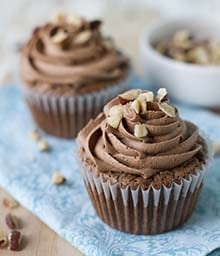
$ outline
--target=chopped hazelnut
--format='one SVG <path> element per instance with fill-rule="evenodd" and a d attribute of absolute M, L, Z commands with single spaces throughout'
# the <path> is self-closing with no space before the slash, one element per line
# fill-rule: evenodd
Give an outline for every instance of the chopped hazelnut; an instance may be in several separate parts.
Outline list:
<path fill-rule="evenodd" d="M 64 176 L 57 172 L 55 172 L 54 174 L 53 172 L 52 179 L 52 183 L 57 185 L 61 185 L 65 183 L 66 179 Z"/>
<path fill-rule="evenodd" d="M 139 95 L 140 93 L 141 95 L 141 90 L 137 89 L 134 89 L 130 90 L 124 93 L 119 95 L 119 97 L 120 97 L 126 100 L 131 101 L 136 99 Z"/>
<path fill-rule="evenodd" d="M 74 44 L 79 45 L 86 43 L 91 39 L 92 35 L 91 31 L 87 30 L 85 31 L 84 31 L 80 33 L 77 35 L 76 36 L 74 39 Z"/>
<path fill-rule="evenodd" d="M 141 109 L 141 105 L 138 99 L 135 99 L 131 104 L 131 108 L 138 114 L 139 114 Z"/>
<path fill-rule="evenodd" d="M 68 34 L 64 31 L 62 30 L 58 30 L 56 34 L 54 34 L 51 38 L 53 43 L 57 44 L 61 44 L 62 43 L 68 38 Z"/>
<path fill-rule="evenodd" d="M 41 139 L 38 143 L 37 146 L 39 151 L 45 152 L 43 151 L 49 151 L 50 148 L 48 142 L 45 140 Z"/>
<path fill-rule="evenodd" d="M 146 137 L 148 133 L 148 131 L 145 124 L 136 124 L 134 128 L 134 133 L 135 137 L 140 138 Z"/>
<path fill-rule="evenodd" d="M 167 115 L 170 117 L 176 117 L 176 109 L 172 106 L 165 102 L 160 103 L 158 104 L 161 111 L 162 111 Z"/>
<path fill-rule="evenodd" d="M 162 102 L 166 97 L 167 96 L 167 92 L 166 88 L 160 88 L 157 92 L 157 96 L 158 102 Z"/>

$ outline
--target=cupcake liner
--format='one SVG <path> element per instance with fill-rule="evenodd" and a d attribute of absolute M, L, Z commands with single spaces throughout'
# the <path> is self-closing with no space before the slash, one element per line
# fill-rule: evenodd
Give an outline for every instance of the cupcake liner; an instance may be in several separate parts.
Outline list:
<path fill-rule="evenodd" d="M 34 90 L 25 86 L 22 87 L 23 92 L 27 103 L 31 111 L 33 118 L 39 127 L 48 133 L 56 136 L 69 138 L 76 137 L 79 130 L 92 118 L 96 117 L 103 109 L 104 104 L 111 99 L 122 92 L 126 89 L 131 79 L 131 74 L 125 79 L 116 85 L 112 85 L 104 89 L 97 92 L 89 93 L 84 95 L 68 96 L 53 96 L 42 93 L 37 92 Z"/>
<path fill-rule="evenodd" d="M 84 167 L 82 169 L 82 173 L 86 187 L 96 212 L 103 221 L 110 226 L 121 231 L 136 234 L 152 234 L 161 233 L 175 228 L 183 224 L 191 215 L 206 176 L 208 165 L 211 159 L 211 145 L 208 139 L 207 141 L 209 155 L 205 165 L 202 166 L 202 169 L 198 170 L 193 174 L 189 175 L 188 179 L 183 178 L 179 184 L 174 182 L 169 188 L 163 185 L 160 189 L 156 189 L 151 185 L 146 191 L 139 186 L 134 190 L 129 186 L 123 188 L 118 184 L 111 184 L 109 180 L 105 181 L 100 177 L 95 175 L 94 172 Z"/>

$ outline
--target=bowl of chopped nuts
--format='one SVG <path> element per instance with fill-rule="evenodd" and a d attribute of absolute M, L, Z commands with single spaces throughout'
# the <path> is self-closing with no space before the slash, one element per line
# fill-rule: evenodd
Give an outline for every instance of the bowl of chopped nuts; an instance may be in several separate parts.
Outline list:
<path fill-rule="evenodd" d="M 182 102 L 190 104 L 208 107 L 220 107 L 220 35 L 217 23 L 210 20 L 189 18 L 181 18 L 179 19 L 162 21 L 145 31 L 141 36 L 140 46 L 141 60 L 144 71 L 145 78 L 152 82 L 156 87 L 166 87 L 169 91 L 172 97 Z"/>

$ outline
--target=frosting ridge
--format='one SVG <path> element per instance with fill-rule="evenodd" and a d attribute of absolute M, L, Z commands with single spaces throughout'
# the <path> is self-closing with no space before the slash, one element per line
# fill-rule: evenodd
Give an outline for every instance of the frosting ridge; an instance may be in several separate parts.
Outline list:
<path fill-rule="evenodd" d="M 41 27 L 35 29 L 31 38 L 23 48 L 21 56 L 21 75 L 24 81 L 30 86 L 42 91 L 48 91 L 52 92 L 58 87 L 62 87 L 63 93 L 68 92 L 82 94 L 92 90 L 97 90 L 120 80 L 126 76 L 129 70 L 129 61 L 123 54 L 116 49 L 111 39 L 104 37 L 100 31 L 101 21 L 97 20 L 89 21 L 79 17 L 76 20 L 76 17 L 65 16 L 58 21 L 49 23 Z"/>
<path fill-rule="evenodd" d="M 135 175 L 143 177 L 147 179 L 159 173 L 182 167 L 186 168 L 198 164 L 197 156 L 202 150 L 202 146 L 199 135 L 198 128 L 193 124 L 180 118 L 177 110 L 168 103 L 167 96 L 154 98 L 149 101 L 145 100 L 145 104 L 141 103 L 142 95 L 148 91 L 139 91 L 138 96 L 131 100 L 121 95 L 111 101 L 105 106 L 104 111 L 95 120 L 91 120 L 87 126 L 79 133 L 78 138 L 81 148 L 81 156 L 84 163 L 89 166 L 98 173 L 121 173 Z M 134 108 L 134 103 L 136 99 L 144 108 Z M 118 113 L 122 113 L 122 118 L 117 119 Z"/>

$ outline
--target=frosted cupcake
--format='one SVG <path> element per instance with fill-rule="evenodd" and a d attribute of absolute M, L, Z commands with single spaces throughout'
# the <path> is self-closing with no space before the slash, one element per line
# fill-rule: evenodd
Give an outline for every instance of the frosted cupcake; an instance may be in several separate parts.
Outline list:
<path fill-rule="evenodd" d="M 21 54 L 20 71 L 22 79 L 24 83 L 23 89 L 26 101 L 38 126 L 50 134 L 62 137 L 71 137 L 76 136 L 77 132 L 87 123 L 90 118 L 94 117 L 102 110 L 104 103 L 124 90 L 127 86 L 130 75 L 130 67 L 129 60 L 119 51 L 115 47 L 112 40 L 103 36 L 100 31 L 101 21 L 98 20 L 88 21 L 80 17 L 59 15 L 51 22 L 35 29 L 30 39 L 24 46 Z"/>
<path fill-rule="evenodd" d="M 132 90 L 120 95 L 112 100 L 105 106 L 104 111 L 96 119 L 92 120 L 80 132 L 78 136 L 80 147 L 80 156 L 83 166 L 82 171 L 86 187 L 95 210 L 101 219 L 110 226 L 121 231 L 137 234 L 154 234 L 171 230 L 183 224 L 191 215 L 201 189 L 209 161 L 208 156 L 208 147 L 204 138 L 200 135 L 197 127 L 190 122 L 182 120 L 179 116 L 177 109 L 169 104 L 166 89 L 160 89 L 156 98 L 151 91 Z"/>

